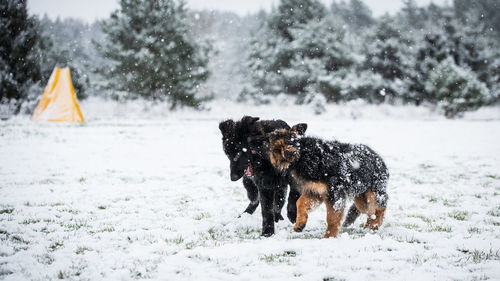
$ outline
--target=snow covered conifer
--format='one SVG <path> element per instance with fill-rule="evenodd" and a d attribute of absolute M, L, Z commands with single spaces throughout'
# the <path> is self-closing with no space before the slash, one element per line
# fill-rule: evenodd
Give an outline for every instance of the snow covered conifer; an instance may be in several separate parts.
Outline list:
<path fill-rule="evenodd" d="M 447 58 L 440 63 L 430 74 L 425 86 L 428 93 L 438 102 L 438 106 L 443 109 L 446 117 L 452 118 L 466 111 L 474 110 L 485 104 L 489 97 L 488 89 L 485 84 L 479 81 L 474 73 L 467 69 L 457 66 L 452 58 Z"/>
<path fill-rule="evenodd" d="M 422 42 L 417 50 L 415 68 L 418 73 L 413 79 L 412 88 L 418 92 L 424 93 L 423 99 L 428 101 L 435 102 L 434 97 L 425 91 L 425 82 L 430 72 L 435 69 L 440 62 L 449 57 L 453 59 L 455 64 L 461 67 L 469 68 L 474 71 L 480 81 L 487 84 L 490 79 L 489 62 L 493 60 L 492 56 L 487 51 L 487 42 L 480 32 L 481 28 L 477 26 L 465 25 L 458 22 L 450 12 L 445 12 L 443 18 L 435 23 L 429 23 L 438 26 L 438 28 L 433 28 L 423 36 Z"/>
<path fill-rule="evenodd" d="M 343 19 L 343 20 L 353 31 L 357 32 L 365 28 L 369 27 L 375 23 L 375 21 L 372 15 L 372 11 L 370 9 L 363 1 L 359 0 L 350 0 L 349 2 L 341 1 L 339 2 L 333 1 L 331 7 L 333 14 Z"/>
<path fill-rule="evenodd" d="M 292 46 L 291 42 L 296 39 L 293 30 L 312 21 L 319 21 L 326 16 L 326 9 L 322 3 L 317 0 L 282 0 L 276 10 L 272 12 L 267 21 L 267 25 L 263 26 L 255 32 L 252 39 L 248 56 L 249 61 L 248 65 L 251 75 L 252 89 L 249 94 L 254 96 L 265 94 L 274 94 L 283 93 L 296 94 L 302 91 L 305 86 L 302 81 L 294 81 L 288 80 L 282 74 L 294 68 L 293 61 L 296 55 Z"/>
<path fill-rule="evenodd" d="M 37 52 L 38 44 L 37 46 L 38 36 L 36 26 L 36 19 L 28 16 L 27 9 L 27 3 L 23 0 L 2 0 L 0 3 L 0 102 L 5 102 L 12 99 L 21 100 L 26 98 L 29 87 L 35 82 L 39 81 L 41 77 Z"/>
<path fill-rule="evenodd" d="M 209 47 L 195 42 L 190 34 L 188 25 L 186 21 L 187 13 L 184 1 L 166 0 L 149 1 L 145 0 L 120 0 L 120 6 L 102 26 L 108 40 L 101 48 L 105 57 L 113 61 L 112 65 L 104 70 L 104 74 L 112 80 L 111 87 L 126 92 L 155 100 L 166 100 L 170 102 L 172 109 L 182 105 L 197 107 L 203 99 L 196 97 L 197 87 L 208 78 L 209 72 L 207 68 Z"/>
<path fill-rule="evenodd" d="M 410 47 L 413 45 L 412 39 L 406 33 L 402 27 L 398 25 L 394 19 L 387 15 L 380 18 L 376 26 L 366 35 L 364 46 L 365 59 L 362 65 L 363 69 L 380 75 L 383 79 L 382 88 L 373 88 L 372 91 L 380 92 L 384 94 L 383 98 L 398 98 L 404 100 L 411 100 L 408 90 L 399 86 L 403 84 L 401 81 L 408 80 L 412 74 L 410 73 L 414 64 L 413 59 L 414 56 Z M 366 93 L 372 96 L 376 96 L 376 93 Z"/>
<path fill-rule="evenodd" d="M 316 0 L 281 0 L 276 12 L 272 14 L 268 23 L 271 30 L 277 32 L 279 36 L 288 39 L 290 42 L 294 39 L 290 32 L 290 29 L 300 24 L 304 24 L 314 19 L 319 20 L 326 15 L 326 9 L 323 4 Z"/>
<path fill-rule="evenodd" d="M 291 45 L 294 56 L 291 63 L 291 67 L 284 70 L 283 74 L 285 85 L 289 93 L 300 94 L 314 94 L 319 93 L 323 94 L 328 101 L 342 101 L 346 99 L 341 81 L 351 70 L 356 62 L 352 52 L 352 48 L 346 41 L 345 36 L 346 32 L 342 25 L 331 16 L 327 16 L 319 21 L 311 21 L 308 23 L 291 30 L 291 34 L 295 38 Z"/>

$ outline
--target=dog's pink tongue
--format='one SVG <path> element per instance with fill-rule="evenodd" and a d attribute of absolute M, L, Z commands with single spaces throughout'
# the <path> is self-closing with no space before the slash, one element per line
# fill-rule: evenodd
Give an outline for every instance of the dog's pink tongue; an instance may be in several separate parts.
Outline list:
<path fill-rule="evenodd" d="M 250 176 L 252 175 L 253 171 L 252 172 L 252 167 L 249 165 L 246 170 L 245 173 L 245 175 Z"/>

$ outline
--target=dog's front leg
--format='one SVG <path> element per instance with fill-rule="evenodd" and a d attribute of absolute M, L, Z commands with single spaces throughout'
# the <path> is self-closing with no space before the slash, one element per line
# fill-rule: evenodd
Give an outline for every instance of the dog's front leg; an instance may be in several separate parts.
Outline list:
<path fill-rule="evenodd" d="M 249 205 L 247 207 L 244 212 L 249 214 L 253 214 L 259 204 L 258 191 L 258 189 L 254 182 L 250 179 L 244 175 L 243 180 L 243 184 L 247 192 L 247 196 L 250 201 Z"/>
<path fill-rule="evenodd" d="M 308 212 L 318 206 L 321 202 L 319 198 L 310 195 L 306 193 L 303 193 L 299 198 L 296 203 L 297 207 L 297 219 L 295 224 L 294 229 L 297 232 L 301 232 L 305 227 L 307 222 L 308 216 Z"/>
<path fill-rule="evenodd" d="M 262 236 L 268 237 L 274 234 L 274 211 L 273 207 L 274 203 L 274 193 L 275 193 L 273 189 L 269 189 L 259 188 L 259 197 L 261 205 L 262 217 L 263 218 L 262 225 Z"/>
<path fill-rule="evenodd" d="M 286 192 L 287 188 L 287 184 L 285 183 L 280 182 L 276 188 L 275 190 L 274 199 L 274 219 L 276 223 L 280 220 L 284 220 L 283 216 L 281 214 L 282 209 L 284 205 Z"/>
<path fill-rule="evenodd" d="M 294 183 L 293 185 L 291 182 L 290 186 L 290 190 L 288 198 L 287 207 L 287 216 L 290 221 L 290 222 L 295 223 L 297 218 L 297 201 L 300 197 L 300 193 L 298 192 L 297 188 Z"/>

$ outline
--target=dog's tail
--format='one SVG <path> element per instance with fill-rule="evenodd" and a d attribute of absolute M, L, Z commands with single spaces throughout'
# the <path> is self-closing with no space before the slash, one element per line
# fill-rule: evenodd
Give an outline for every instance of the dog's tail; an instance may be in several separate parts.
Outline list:
<path fill-rule="evenodd" d="M 360 214 L 360 212 L 356 207 L 353 203 L 349 210 L 345 219 L 342 226 L 345 227 L 346 227 L 352 224 L 357 218 Z"/>

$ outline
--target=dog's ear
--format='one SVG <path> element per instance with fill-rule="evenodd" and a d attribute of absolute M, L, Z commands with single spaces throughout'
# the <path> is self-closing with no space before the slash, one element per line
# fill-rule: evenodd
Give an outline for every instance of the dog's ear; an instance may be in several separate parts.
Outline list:
<path fill-rule="evenodd" d="M 244 124 L 251 125 L 260 119 L 259 117 L 245 116 L 241 119 L 241 122 Z"/>
<path fill-rule="evenodd" d="M 235 129 L 235 122 L 232 120 L 230 119 L 219 123 L 219 128 L 224 137 L 231 135 L 232 131 L 233 133 Z"/>
<path fill-rule="evenodd" d="M 290 129 L 290 131 L 291 133 L 297 135 L 302 136 L 304 135 L 306 130 L 307 130 L 307 124 L 305 123 L 300 123 L 295 125 Z"/>

